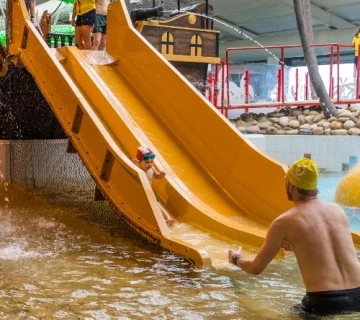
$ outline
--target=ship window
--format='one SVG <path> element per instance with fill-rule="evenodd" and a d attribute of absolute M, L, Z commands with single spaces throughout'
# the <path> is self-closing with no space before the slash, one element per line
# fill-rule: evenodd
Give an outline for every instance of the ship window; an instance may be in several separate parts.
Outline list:
<path fill-rule="evenodd" d="M 164 54 L 174 54 L 174 38 L 171 32 L 164 32 L 162 36 L 162 40 L 161 45 L 162 43 L 161 49 L 161 53 Z"/>
<path fill-rule="evenodd" d="M 202 38 L 198 35 L 193 35 L 191 39 L 191 56 L 202 56 Z"/>

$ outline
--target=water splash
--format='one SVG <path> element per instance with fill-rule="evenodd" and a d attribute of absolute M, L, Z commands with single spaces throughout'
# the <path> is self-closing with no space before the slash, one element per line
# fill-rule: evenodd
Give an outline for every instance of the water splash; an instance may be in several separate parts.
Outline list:
<path fill-rule="evenodd" d="M 33 251 L 25 251 L 20 245 L 16 244 L 14 245 L 8 245 L 10 246 L 4 248 L 0 248 L 0 260 L 16 260 L 32 258 L 38 258 L 42 256 L 41 254 Z"/>

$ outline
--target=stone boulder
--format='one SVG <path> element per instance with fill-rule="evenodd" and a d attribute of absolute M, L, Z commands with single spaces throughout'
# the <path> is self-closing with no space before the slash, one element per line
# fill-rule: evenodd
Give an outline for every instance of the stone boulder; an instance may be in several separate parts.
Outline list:
<path fill-rule="evenodd" d="M 300 129 L 298 133 L 300 135 L 312 135 L 312 130 L 310 129 Z"/>
<path fill-rule="evenodd" d="M 315 117 L 314 115 L 309 115 L 305 117 L 306 122 L 310 124 L 312 124 L 313 120 Z"/>
<path fill-rule="evenodd" d="M 244 121 L 240 119 L 239 118 L 236 122 L 236 126 L 237 128 L 241 127 L 245 127 L 245 121 Z"/>
<path fill-rule="evenodd" d="M 300 126 L 300 124 L 298 120 L 290 120 L 288 124 L 289 127 L 294 129 L 298 129 Z"/>
<path fill-rule="evenodd" d="M 284 133 L 287 135 L 296 135 L 300 132 L 299 131 L 298 129 L 294 129 L 290 130 L 286 130 Z"/>
<path fill-rule="evenodd" d="M 265 134 L 270 135 L 276 135 L 277 133 L 277 129 L 271 126 L 272 127 L 268 127 L 266 130 Z"/>
<path fill-rule="evenodd" d="M 339 117 L 337 121 L 340 122 L 344 123 L 352 118 L 350 117 Z"/>
<path fill-rule="evenodd" d="M 349 117 L 349 118 L 353 116 L 352 112 L 349 110 L 338 110 L 339 114 L 339 117 Z"/>
<path fill-rule="evenodd" d="M 317 123 L 325 118 L 324 114 L 319 114 L 315 116 L 313 120 L 313 123 Z"/>
<path fill-rule="evenodd" d="M 326 120 L 331 123 L 333 121 L 337 121 L 337 117 L 331 117 L 328 119 Z"/>
<path fill-rule="evenodd" d="M 266 130 L 270 125 L 271 127 L 271 122 L 269 121 L 263 121 L 265 122 L 260 122 L 259 124 L 259 128 L 262 130 Z"/>
<path fill-rule="evenodd" d="M 287 117 L 282 117 L 278 119 L 280 120 L 279 121 L 278 123 L 283 127 L 284 127 L 288 126 L 289 120 L 289 118 Z"/>
<path fill-rule="evenodd" d="M 260 129 L 258 125 L 254 125 L 254 126 L 247 127 L 246 130 L 247 133 L 252 134 L 258 133 Z"/>
<path fill-rule="evenodd" d="M 360 134 L 360 129 L 358 128 L 351 128 L 348 130 L 348 134 L 350 135 L 354 135 L 359 136 Z"/>
<path fill-rule="evenodd" d="M 347 135 L 347 133 L 348 133 L 346 129 L 336 129 L 331 131 L 331 135 Z"/>
<path fill-rule="evenodd" d="M 303 123 L 300 127 L 300 129 L 309 129 L 310 125 L 311 124 L 306 123 L 304 125 Z"/>
<path fill-rule="evenodd" d="M 341 129 L 343 128 L 343 124 L 340 122 L 336 121 L 332 121 L 330 124 L 330 129 L 335 130 Z"/>
<path fill-rule="evenodd" d="M 315 115 L 315 116 L 319 114 L 319 112 L 314 110 L 311 110 L 309 113 L 309 115 Z"/>
<path fill-rule="evenodd" d="M 322 127 L 325 129 L 331 128 L 330 127 L 330 123 L 326 121 L 322 123 Z"/>
<path fill-rule="evenodd" d="M 323 135 L 324 133 L 324 128 L 322 127 L 316 127 L 318 128 L 315 128 L 312 130 L 312 134 L 315 135 Z"/>
<path fill-rule="evenodd" d="M 273 123 L 279 123 L 279 118 L 273 117 L 271 117 L 267 119 L 269 120 L 269 121 Z"/>
<path fill-rule="evenodd" d="M 343 125 L 343 128 L 348 130 L 349 129 L 353 128 L 354 126 L 355 128 L 355 123 L 351 120 L 346 121 Z"/>
<path fill-rule="evenodd" d="M 299 115 L 297 118 L 299 122 L 301 125 L 305 123 L 306 121 L 304 115 Z"/>

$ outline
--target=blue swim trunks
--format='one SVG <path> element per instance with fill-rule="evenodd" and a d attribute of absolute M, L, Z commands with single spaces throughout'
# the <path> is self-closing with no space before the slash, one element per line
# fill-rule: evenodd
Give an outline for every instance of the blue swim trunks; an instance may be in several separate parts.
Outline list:
<path fill-rule="evenodd" d="M 76 27 L 81 26 L 94 26 L 96 18 L 96 13 L 95 9 L 92 10 L 82 15 L 77 15 L 76 20 Z"/>

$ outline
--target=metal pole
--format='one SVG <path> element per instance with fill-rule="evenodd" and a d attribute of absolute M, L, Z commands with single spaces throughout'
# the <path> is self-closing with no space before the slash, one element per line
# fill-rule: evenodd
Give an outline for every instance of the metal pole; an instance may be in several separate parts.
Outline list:
<path fill-rule="evenodd" d="M 333 73 L 333 69 L 334 51 L 334 47 L 332 44 L 330 47 L 330 65 L 329 76 L 330 80 L 329 89 L 329 95 L 331 99 L 332 97 L 332 89 Z"/>
<path fill-rule="evenodd" d="M 339 84 L 340 78 L 340 47 L 341 46 L 337 45 L 337 59 L 336 57 L 337 61 L 337 102 L 341 101 L 340 100 L 340 88 Z"/>
<path fill-rule="evenodd" d="M 250 74 L 248 70 L 246 70 L 245 73 L 245 79 L 244 77 L 245 83 L 245 104 L 248 104 L 249 102 L 249 86 Z"/>
<path fill-rule="evenodd" d="M 298 101 L 298 95 L 299 79 L 299 70 L 300 69 L 296 68 L 295 79 L 295 84 L 296 82 L 295 89 L 295 101 Z"/>
<path fill-rule="evenodd" d="M 224 104 L 225 94 L 224 90 L 225 84 L 225 65 L 224 61 L 221 60 L 220 62 L 222 67 L 221 80 L 221 112 L 224 116 L 225 114 Z"/>
<path fill-rule="evenodd" d="M 180 0 L 178 0 L 177 2 L 178 8 L 179 13 L 181 8 L 180 4 Z"/>
<path fill-rule="evenodd" d="M 230 91 L 229 87 L 230 81 L 229 55 L 229 49 L 226 49 L 226 78 L 227 76 L 226 83 L 226 90 L 227 90 L 226 94 L 227 102 L 226 100 L 225 113 L 226 117 L 228 117 L 228 113 L 229 105 L 231 108 L 230 95 Z"/>
<path fill-rule="evenodd" d="M 280 102 L 281 98 L 281 92 L 282 88 L 281 90 L 282 82 L 282 76 L 281 69 L 278 69 L 277 79 L 278 79 L 277 95 L 277 102 Z"/>
<path fill-rule="evenodd" d="M 284 102 L 285 102 L 285 89 L 284 91 L 285 83 L 285 66 L 284 57 L 285 59 L 284 51 L 284 47 L 282 47 L 281 50 L 281 83 L 282 81 L 281 86 L 282 91 L 281 94 L 281 101 Z"/>
<path fill-rule="evenodd" d="M 153 0 L 153 8 L 155 8 L 155 0 Z"/>
<path fill-rule="evenodd" d="M 206 0 L 205 3 L 205 14 L 207 18 L 208 16 L 208 4 L 209 6 L 208 0 Z M 206 29 L 209 29 L 209 25 L 207 24 L 209 24 L 209 20 L 210 19 L 206 18 Z"/>
<path fill-rule="evenodd" d="M 216 64 L 215 67 L 215 71 L 214 88 L 214 104 L 217 109 L 218 107 L 218 72 L 219 74 L 218 64 Z"/>

